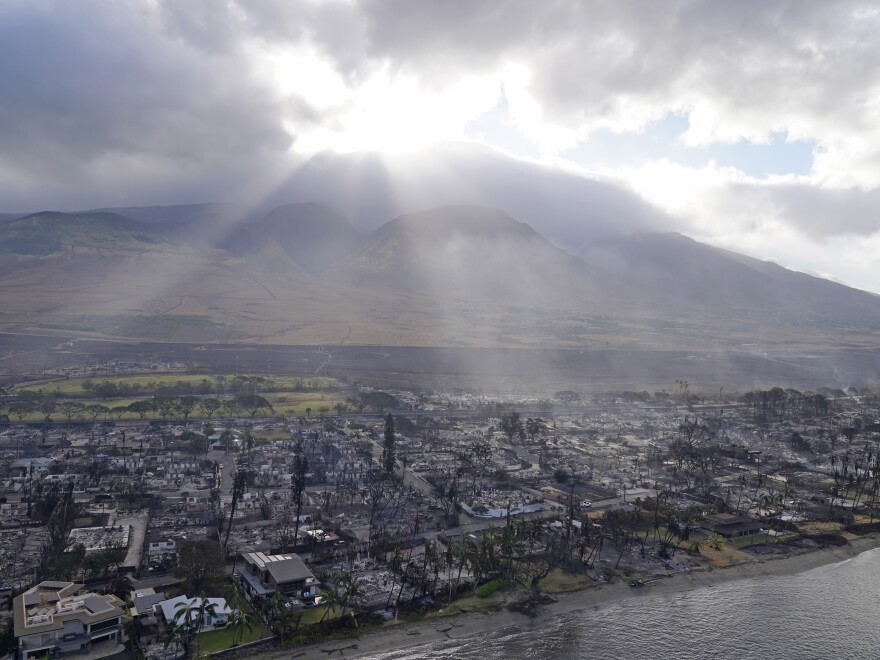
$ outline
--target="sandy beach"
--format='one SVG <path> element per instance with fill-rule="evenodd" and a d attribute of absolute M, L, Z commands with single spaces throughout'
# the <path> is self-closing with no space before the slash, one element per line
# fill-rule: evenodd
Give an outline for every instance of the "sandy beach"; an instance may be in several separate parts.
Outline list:
<path fill-rule="evenodd" d="M 725 568 L 693 571 L 665 578 L 641 589 L 634 589 L 623 581 L 583 590 L 553 595 L 558 601 L 542 607 L 537 616 L 533 618 L 503 609 L 489 613 L 470 613 L 413 622 L 389 623 L 379 629 L 372 629 L 359 638 L 336 640 L 291 649 L 274 651 L 262 655 L 277 660 L 292 658 L 304 659 L 336 657 L 353 658 L 373 655 L 445 639 L 459 639 L 515 625 L 522 630 L 539 629 L 548 618 L 632 599 L 677 593 L 743 579 L 792 575 L 825 565 L 840 562 L 880 546 L 880 536 L 871 535 L 856 539 L 844 546 L 830 547 L 778 557 L 757 558 L 753 561 Z"/>

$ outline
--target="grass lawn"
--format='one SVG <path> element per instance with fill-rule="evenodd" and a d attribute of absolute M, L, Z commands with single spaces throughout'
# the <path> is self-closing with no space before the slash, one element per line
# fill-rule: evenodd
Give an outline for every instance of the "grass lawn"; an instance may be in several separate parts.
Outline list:
<path fill-rule="evenodd" d="M 148 389 L 164 385 L 172 385 L 176 383 L 189 383 L 196 386 L 206 380 L 215 388 L 222 388 L 221 383 L 224 379 L 228 385 L 233 381 L 234 375 L 219 376 L 221 375 L 189 374 L 181 372 L 146 374 L 112 377 L 95 376 L 88 378 L 80 378 L 60 380 L 24 387 L 23 391 L 54 393 L 65 395 L 84 395 L 83 383 L 88 379 L 96 385 L 105 381 L 118 385 L 133 385 L 138 384 Z M 262 378 L 262 389 L 299 390 L 308 390 L 313 398 L 319 390 L 339 387 L 340 383 L 333 378 L 317 376 L 255 376 L 244 374 L 243 378 Z M 213 392 L 214 397 L 219 393 Z"/>
<path fill-rule="evenodd" d="M 561 593 L 583 589 L 598 585 L 586 575 L 570 573 L 558 568 L 554 568 L 546 577 L 541 580 L 540 587 L 549 593 Z"/>
<path fill-rule="evenodd" d="M 441 618 L 454 615 L 469 613 L 485 613 L 496 611 L 501 608 L 504 600 L 510 592 L 508 591 L 499 591 L 486 598 L 478 598 L 475 594 L 471 593 L 461 597 L 441 609 L 430 612 L 426 614 L 425 618 L 429 619 L 436 618 Z"/>
<path fill-rule="evenodd" d="M 326 413 L 329 417 L 335 414 L 334 404 L 344 402 L 344 397 L 340 394 L 329 392 L 322 393 L 316 392 L 297 392 L 290 391 L 286 392 L 265 393 L 265 397 L 273 406 L 277 412 L 288 415 L 305 416 L 307 407 L 311 409 L 311 414 L 314 418 L 320 414 L 319 409 L 325 406 L 330 410 Z"/>
<path fill-rule="evenodd" d="M 320 622 L 324 616 L 326 607 L 320 606 L 304 610 L 301 625 L 308 625 Z M 339 606 L 333 606 L 332 610 L 324 620 L 338 619 L 342 612 L 342 608 Z"/>
<path fill-rule="evenodd" d="M 22 391 L 65 397 L 74 397 L 83 405 L 103 405 L 109 408 L 126 406 L 137 400 L 152 398 L 159 386 L 168 386 L 180 383 L 188 383 L 196 387 L 206 381 L 215 389 L 209 396 L 226 400 L 233 395 L 226 390 L 235 377 L 231 375 L 225 376 L 174 372 L 172 373 L 132 375 L 128 376 L 81 378 L 54 381 L 23 387 Z M 344 401 L 344 393 L 336 390 L 342 385 L 333 378 L 314 376 L 248 376 L 244 378 L 259 378 L 258 391 L 275 407 L 275 414 L 303 416 L 309 408 L 313 416 L 317 416 L 321 408 L 326 407 L 328 416 L 335 414 L 334 405 Z M 123 398 L 99 399 L 89 397 L 89 392 L 82 387 L 87 379 L 96 385 L 105 381 L 121 386 L 140 385 L 143 389 L 143 394 Z M 44 414 L 34 410 L 23 418 L 24 422 L 43 421 Z M 124 413 L 121 420 L 139 420 L 140 416 L 135 413 Z M 197 407 L 190 416 L 190 419 L 203 419 L 202 411 Z M 53 421 L 59 422 L 64 420 L 60 410 L 51 415 Z M 144 421 L 148 421 L 159 418 L 157 414 L 149 412 Z M 91 421 L 87 415 L 78 415 L 76 421 Z M 115 415 L 108 415 L 107 420 L 115 421 Z M 16 422 L 18 418 L 10 414 L 11 421 Z M 168 419 L 179 420 L 179 414 Z M 103 421 L 103 416 L 95 421 Z"/>
<path fill-rule="evenodd" d="M 198 636 L 199 651 L 201 655 L 208 655 L 212 653 L 230 648 L 232 646 L 233 630 L 230 625 L 225 628 L 203 633 Z M 252 631 L 244 630 L 241 640 L 238 641 L 239 644 L 244 644 L 258 640 L 272 635 L 259 621 L 255 621 L 252 626 Z"/>

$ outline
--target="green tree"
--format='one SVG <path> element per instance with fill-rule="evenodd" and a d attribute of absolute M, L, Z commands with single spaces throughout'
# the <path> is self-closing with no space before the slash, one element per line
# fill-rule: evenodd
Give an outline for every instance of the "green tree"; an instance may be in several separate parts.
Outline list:
<path fill-rule="evenodd" d="M 355 603 L 355 601 L 363 595 L 363 589 L 360 580 L 345 571 L 341 571 L 336 578 L 336 590 L 339 602 L 342 606 L 342 611 L 339 618 L 344 618 L 347 608 Z M 357 628 L 357 623 L 353 607 L 352 610 L 352 618 Z"/>
<path fill-rule="evenodd" d="M 19 402 L 9 406 L 9 413 L 15 416 L 19 422 L 26 416 L 37 410 L 37 406 L 32 402 Z"/>
<path fill-rule="evenodd" d="M 187 541 L 183 543 L 179 552 L 178 565 L 173 574 L 183 582 L 184 591 L 199 596 L 218 591 L 220 585 L 225 578 L 224 559 L 222 549 L 217 542 L 209 540 Z"/>
<path fill-rule="evenodd" d="M 265 613 L 272 630 L 279 638 L 282 643 L 290 639 L 298 631 L 303 615 L 302 610 L 294 610 L 286 605 L 282 597 L 276 592 L 268 601 Z"/>
<path fill-rule="evenodd" d="M 185 639 L 187 631 L 185 626 L 179 625 L 173 622 L 168 622 L 165 627 L 164 636 L 164 650 L 167 650 L 169 646 L 173 643 L 175 644 L 175 653 L 179 650 L 180 643 Z"/>
<path fill-rule="evenodd" d="M 91 418 L 93 422 L 96 421 L 96 418 L 103 415 L 106 419 L 106 415 L 110 413 L 110 409 L 106 406 L 98 404 L 94 404 L 86 406 L 84 410 Z"/>
<path fill-rule="evenodd" d="M 163 396 L 155 398 L 155 408 L 164 421 L 169 417 L 173 417 L 178 405 L 178 399 L 174 397 Z"/>
<path fill-rule="evenodd" d="M 139 416 L 139 420 L 143 421 L 146 415 L 154 410 L 154 404 L 152 400 L 146 399 L 142 399 L 133 402 L 128 405 L 128 411 L 136 414 Z"/>
<path fill-rule="evenodd" d="M 73 417 L 78 415 L 84 411 L 84 405 L 78 402 L 68 401 L 64 401 L 57 406 L 57 408 L 69 423 L 71 422 Z"/>
<path fill-rule="evenodd" d="M 260 410 L 266 410 L 274 412 L 274 409 L 268 400 L 261 396 L 254 394 L 238 394 L 235 398 L 236 406 L 248 413 L 253 419 Z"/>
<path fill-rule="evenodd" d="M 199 599 L 195 598 L 177 603 L 173 624 L 181 630 L 188 650 L 190 646 L 190 641 L 194 638 L 198 641 L 197 635 L 209 617 L 216 617 L 216 606 L 205 597 Z M 196 650 L 192 655 L 199 657 L 198 644 Z"/>
<path fill-rule="evenodd" d="M 219 410 L 222 404 L 218 399 L 209 397 L 198 400 L 198 406 L 205 416 L 209 418 L 213 417 L 217 410 Z"/>
<path fill-rule="evenodd" d="M 182 396 L 177 401 L 177 408 L 183 416 L 186 421 L 198 403 L 198 399 L 194 396 Z"/>
<path fill-rule="evenodd" d="M 236 574 L 233 578 L 232 583 L 225 585 L 223 589 L 223 595 L 229 605 L 234 608 L 237 609 L 244 607 L 246 602 L 246 598 L 244 590 L 241 583 L 241 576 Z"/>
<path fill-rule="evenodd" d="M 706 546 L 716 550 L 721 550 L 724 545 L 724 539 L 721 535 L 717 533 L 713 533 L 708 539 L 705 543 Z"/>
<path fill-rule="evenodd" d="M 323 622 L 340 602 L 342 600 L 335 584 L 333 587 L 325 591 L 322 595 L 322 600 L 321 604 L 325 609 L 320 621 Z"/>
<path fill-rule="evenodd" d="M 56 411 L 56 403 L 54 398 L 47 398 L 40 402 L 39 407 L 39 411 L 44 415 L 44 421 L 48 422 L 51 421 L 51 417 Z"/>
<path fill-rule="evenodd" d="M 247 611 L 238 609 L 233 612 L 230 623 L 232 631 L 232 647 L 237 646 L 243 637 L 245 630 L 249 632 L 253 630 L 253 626 L 256 620 L 254 615 Z"/>

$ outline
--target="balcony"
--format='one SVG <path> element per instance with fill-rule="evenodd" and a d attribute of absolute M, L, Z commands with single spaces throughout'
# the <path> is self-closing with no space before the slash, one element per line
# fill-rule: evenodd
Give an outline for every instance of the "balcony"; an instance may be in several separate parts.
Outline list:
<path fill-rule="evenodd" d="M 58 639 L 56 646 L 59 653 L 67 653 L 80 650 L 82 647 L 90 642 L 90 637 L 86 634 L 79 634 L 75 636 L 66 635 Z"/>

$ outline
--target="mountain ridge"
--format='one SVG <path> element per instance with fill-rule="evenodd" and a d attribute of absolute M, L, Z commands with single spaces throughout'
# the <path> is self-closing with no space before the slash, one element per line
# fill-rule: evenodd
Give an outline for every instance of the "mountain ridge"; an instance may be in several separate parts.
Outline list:
<path fill-rule="evenodd" d="M 346 219 L 323 205 L 306 203 L 281 206 L 253 222 L 227 225 L 225 216 L 200 216 L 176 223 L 146 223 L 103 211 L 75 214 L 42 212 L 0 224 L 0 288 L 7 304 L 0 328 L 21 330 L 49 322 L 54 327 L 86 327 L 75 318 L 94 316 L 103 333 L 136 332 L 139 324 L 110 322 L 110 318 L 182 315 L 180 323 L 210 323 L 212 336 L 264 342 L 333 344 L 340 341 L 368 344 L 620 348 L 637 345 L 664 348 L 739 346 L 758 338 L 785 346 L 844 342 L 857 347 L 877 342 L 880 326 L 880 298 L 872 294 L 704 244 L 679 234 L 647 232 L 593 242 L 576 256 L 551 243 L 534 228 L 497 209 L 474 205 L 445 206 L 393 218 L 368 235 L 356 231 Z"/>

